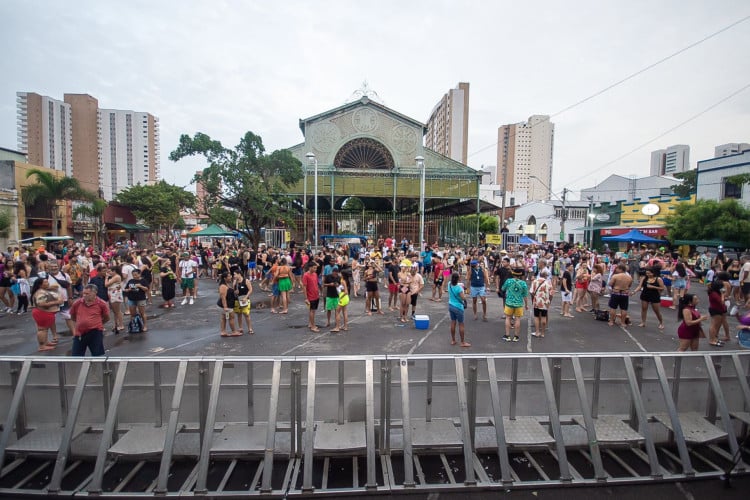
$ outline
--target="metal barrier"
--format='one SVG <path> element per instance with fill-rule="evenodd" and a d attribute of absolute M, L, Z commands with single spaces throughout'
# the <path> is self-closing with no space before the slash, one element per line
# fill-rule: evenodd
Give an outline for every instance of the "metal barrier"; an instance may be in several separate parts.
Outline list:
<path fill-rule="evenodd" d="M 412 491 L 483 490 L 668 481 L 746 473 L 750 416 L 750 352 L 716 353 L 630 353 L 519 355 L 287 358 L 140 358 L 134 359 L 0 358 L 0 415 L 4 416 L 0 441 L 0 495 L 188 496 L 257 495 L 285 496 L 324 492 L 335 494 Z"/>

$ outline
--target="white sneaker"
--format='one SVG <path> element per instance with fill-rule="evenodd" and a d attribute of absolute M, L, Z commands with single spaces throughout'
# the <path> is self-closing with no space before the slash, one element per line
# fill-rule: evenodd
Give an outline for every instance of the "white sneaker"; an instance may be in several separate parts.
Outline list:
<path fill-rule="evenodd" d="M 737 314 L 738 310 L 738 306 L 737 305 L 733 305 L 729 313 L 730 316 L 734 316 Z"/>
<path fill-rule="evenodd" d="M 187 297 L 186 297 L 181 301 L 181 305 L 186 305 L 187 303 Z"/>
<path fill-rule="evenodd" d="M 189 301 L 189 305 L 193 305 L 194 304 L 194 300 L 193 297 L 190 297 Z"/>

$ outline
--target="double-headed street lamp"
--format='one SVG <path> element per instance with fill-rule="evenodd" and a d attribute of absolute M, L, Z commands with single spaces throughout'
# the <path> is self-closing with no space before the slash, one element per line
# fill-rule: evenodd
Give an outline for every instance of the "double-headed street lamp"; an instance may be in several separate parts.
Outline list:
<path fill-rule="evenodd" d="M 314 165 L 314 241 L 313 246 L 317 247 L 319 243 L 318 232 L 318 163 L 314 153 L 310 152 L 305 155 L 309 163 Z M 307 200 L 305 200 L 305 207 L 307 204 Z"/>

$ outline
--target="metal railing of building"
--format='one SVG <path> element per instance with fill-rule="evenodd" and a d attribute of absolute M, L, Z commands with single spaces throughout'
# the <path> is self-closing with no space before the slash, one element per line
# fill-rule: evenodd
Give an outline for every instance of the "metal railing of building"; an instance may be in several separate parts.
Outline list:
<path fill-rule="evenodd" d="M 350 495 L 404 491 L 506 490 L 515 488 L 629 484 L 737 475 L 747 472 L 750 395 L 750 352 L 715 353 L 620 353 L 523 355 L 290 357 L 188 358 L 0 358 L 0 410 L 3 418 L 0 442 L 0 495 L 191 496 L 271 495 L 290 496 L 321 492 Z"/>

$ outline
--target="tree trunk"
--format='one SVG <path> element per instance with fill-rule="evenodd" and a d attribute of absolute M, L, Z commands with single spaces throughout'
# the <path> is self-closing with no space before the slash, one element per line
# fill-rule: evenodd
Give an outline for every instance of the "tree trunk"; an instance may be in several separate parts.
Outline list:
<path fill-rule="evenodd" d="M 53 202 L 52 209 L 51 208 L 52 220 L 52 236 L 58 236 L 58 224 L 59 216 L 57 203 Z"/>

